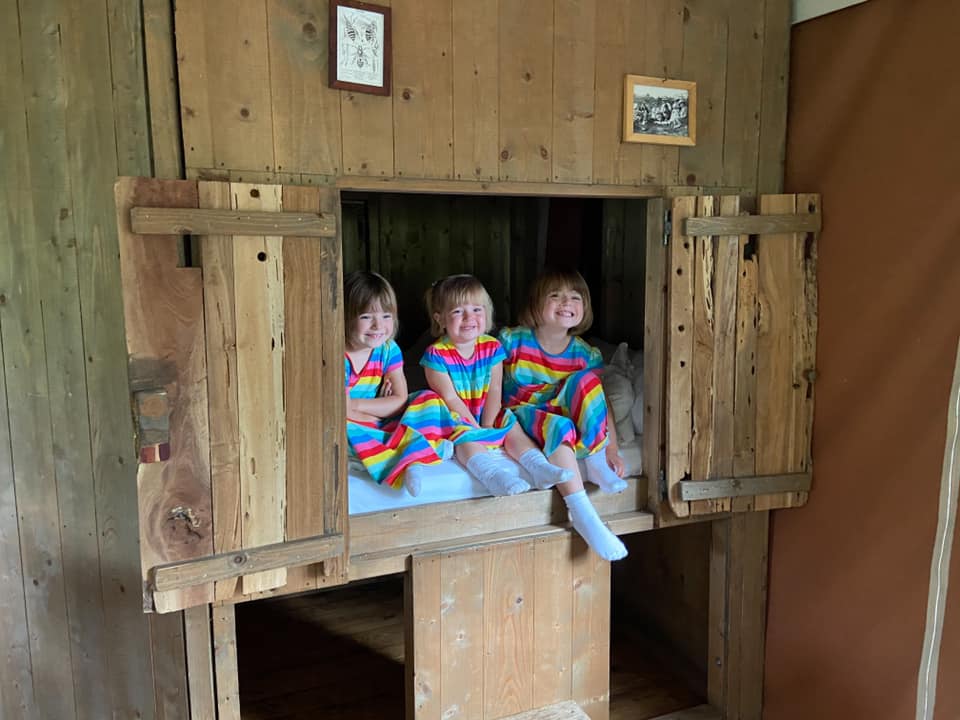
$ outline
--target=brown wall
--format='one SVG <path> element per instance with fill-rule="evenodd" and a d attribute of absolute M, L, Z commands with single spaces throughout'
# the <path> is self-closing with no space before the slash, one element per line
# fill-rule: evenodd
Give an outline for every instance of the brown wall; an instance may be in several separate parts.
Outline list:
<path fill-rule="evenodd" d="M 765 719 L 913 719 L 946 430 L 947 403 L 960 331 L 960 140 L 960 77 L 956 74 L 957 10 L 948 2 L 874 0 L 798 26 L 793 33 L 786 189 L 822 192 L 825 217 L 819 256 L 820 324 L 814 447 L 814 487 L 805 509 L 776 513 L 773 519 L 764 714 Z M 955 545 L 935 718 L 952 720 L 960 716 L 960 549 Z"/>
<path fill-rule="evenodd" d="M 506 181 L 672 185 L 681 184 L 778 189 L 783 146 L 789 0 L 740 0 L 732 4 L 703 0 L 416 0 L 380 0 L 393 8 L 393 80 L 391 97 L 334 90 L 327 86 L 327 2 L 318 0 L 192 0 L 177 3 L 177 46 L 185 159 L 188 173 L 307 183 L 301 174 Z M 697 147 L 683 148 L 620 143 L 624 73 L 687 79 L 698 82 Z"/>

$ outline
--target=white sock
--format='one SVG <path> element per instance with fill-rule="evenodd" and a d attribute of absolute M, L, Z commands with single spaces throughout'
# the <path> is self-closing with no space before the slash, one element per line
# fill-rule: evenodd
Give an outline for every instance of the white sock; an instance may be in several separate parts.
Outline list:
<path fill-rule="evenodd" d="M 408 491 L 411 496 L 415 497 L 420 494 L 422 486 L 422 482 L 425 472 L 425 465 L 418 463 L 412 463 L 406 467 L 403 477 L 403 487 Z"/>
<path fill-rule="evenodd" d="M 438 442 L 436 446 L 435 451 L 441 460 L 447 460 L 454 456 L 454 444 L 450 440 L 444 439 Z"/>
<path fill-rule="evenodd" d="M 607 528 L 600 518 L 585 492 L 581 490 L 564 497 L 571 522 L 577 531 L 594 551 L 602 558 L 609 561 L 623 559 L 628 553 L 627 549 L 618 537 Z"/>
<path fill-rule="evenodd" d="M 533 487 L 540 489 L 549 489 L 558 484 L 574 479 L 574 473 L 570 470 L 552 464 L 539 449 L 529 449 L 519 456 L 518 462 L 530 475 L 533 481 Z"/>
<path fill-rule="evenodd" d="M 617 475 L 609 466 L 606 461 L 605 451 L 601 450 L 589 456 L 585 460 L 587 479 L 600 487 L 602 492 L 610 494 L 622 492 L 627 489 L 628 483 Z"/>
<path fill-rule="evenodd" d="M 515 465 L 504 461 L 489 452 L 481 452 L 470 458 L 467 462 L 467 468 L 494 496 L 514 495 L 530 490 L 530 485 L 520 476 Z"/>

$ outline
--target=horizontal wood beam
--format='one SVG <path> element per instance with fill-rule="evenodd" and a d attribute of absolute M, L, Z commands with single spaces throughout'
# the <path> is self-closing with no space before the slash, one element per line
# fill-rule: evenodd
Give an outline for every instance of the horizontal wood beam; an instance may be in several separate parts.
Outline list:
<path fill-rule="evenodd" d="M 131 228 L 134 233 L 147 235 L 151 234 L 168 235 L 189 234 L 194 235 L 328 237 L 336 237 L 336 220 L 332 214 L 324 215 L 319 213 L 297 212 L 246 211 L 223 209 L 132 207 L 130 212 Z"/>
<path fill-rule="evenodd" d="M 818 212 L 811 214 L 785 215 L 746 215 L 722 217 L 692 217 L 685 219 L 684 234 L 688 236 L 725 236 L 802 233 L 821 231 L 821 216 Z"/>
<path fill-rule="evenodd" d="M 187 561 L 155 566 L 150 571 L 150 585 L 153 591 L 160 592 L 174 590 L 259 572 L 306 565 L 329 559 L 342 554 L 344 549 L 344 538 L 342 534 L 331 534 L 235 551 Z"/>
<path fill-rule="evenodd" d="M 777 475 L 715 479 L 700 481 L 683 481 L 679 482 L 681 500 L 686 501 L 770 494 L 808 491 L 811 486 L 811 473 L 797 473 Z"/>
<path fill-rule="evenodd" d="M 376 192 L 453 194 L 460 195 L 501 195 L 510 196 L 624 198 L 645 198 L 662 196 L 665 192 L 663 186 L 636 186 L 539 182 L 493 181 L 486 182 L 455 180 L 432 180 L 408 178 L 382 178 L 363 176 L 341 176 L 336 178 L 336 186 L 342 190 Z"/>

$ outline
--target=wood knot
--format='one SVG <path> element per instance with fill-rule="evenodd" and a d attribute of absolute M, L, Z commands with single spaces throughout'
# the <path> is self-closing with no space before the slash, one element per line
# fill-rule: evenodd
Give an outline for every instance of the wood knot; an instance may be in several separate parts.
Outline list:
<path fill-rule="evenodd" d="M 539 151 L 540 155 L 543 159 L 547 159 L 549 154 L 547 149 L 543 146 L 540 146 Z"/>
<path fill-rule="evenodd" d="M 412 96 L 412 92 L 409 88 L 405 88 L 402 92 L 401 94 L 403 99 L 406 100 L 410 100 Z"/>
<path fill-rule="evenodd" d="M 510 155 L 508 150 L 507 149 L 503 149 L 500 154 L 500 158 L 505 161 L 509 159 Z"/>
<path fill-rule="evenodd" d="M 316 38 L 317 34 L 317 30 L 315 25 L 310 22 L 305 22 L 302 27 L 302 32 L 305 38 L 312 40 Z"/>
<path fill-rule="evenodd" d="M 686 176 L 686 182 L 689 186 L 690 185 L 696 184 L 697 179 L 695 174 L 691 173 Z"/>
<path fill-rule="evenodd" d="M 253 198 L 259 198 L 260 196 L 259 190 L 256 188 L 252 188 L 250 191 L 250 196 Z"/>
<path fill-rule="evenodd" d="M 265 262 L 267 258 L 267 253 L 263 251 L 259 251 L 257 255 L 257 259 L 261 262 Z"/>
<path fill-rule="evenodd" d="M 530 82 L 532 79 L 532 74 L 528 71 L 523 74 L 523 78 L 526 82 Z"/>
<path fill-rule="evenodd" d="M 240 116 L 245 119 L 249 118 L 250 114 L 249 108 L 243 107 L 240 110 Z"/>

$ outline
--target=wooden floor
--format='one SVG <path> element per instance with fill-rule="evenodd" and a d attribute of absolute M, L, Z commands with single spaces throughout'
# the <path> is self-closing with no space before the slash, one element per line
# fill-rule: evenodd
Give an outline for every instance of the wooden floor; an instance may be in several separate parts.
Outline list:
<path fill-rule="evenodd" d="M 241 709 L 243 720 L 304 720 L 322 717 L 326 720 L 404 720 L 404 649 L 403 580 L 397 576 L 329 592 L 238 605 L 237 614 Z M 645 657 L 637 650 L 645 645 L 633 631 L 614 628 L 611 657 L 611 720 L 642 720 L 699 704 L 703 700 L 666 671 L 662 658 Z"/>

